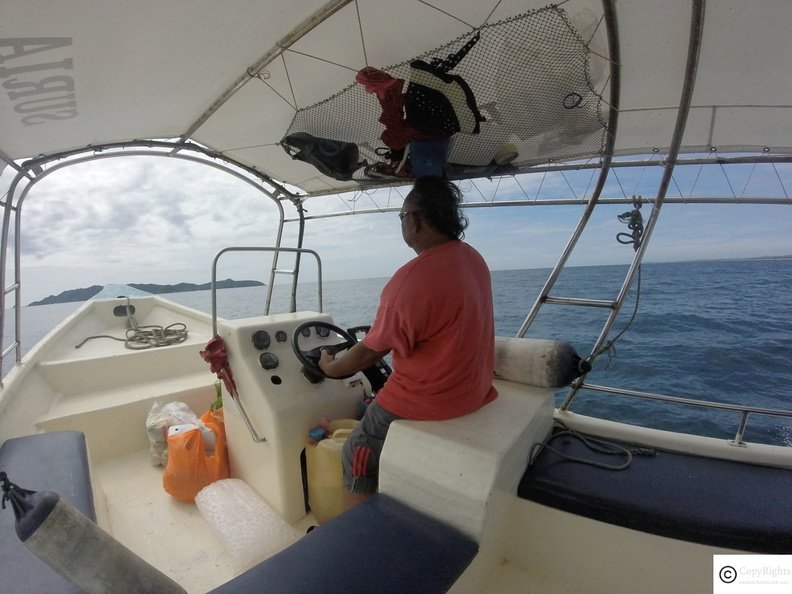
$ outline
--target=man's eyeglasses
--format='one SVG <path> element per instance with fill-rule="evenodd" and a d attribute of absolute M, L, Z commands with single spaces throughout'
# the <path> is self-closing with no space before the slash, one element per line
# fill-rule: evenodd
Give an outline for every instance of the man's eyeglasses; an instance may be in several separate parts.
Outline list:
<path fill-rule="evenodd" d="M 398 216 L 399 216 L 400 221 L 403 221 L 405 217 L 409 214 L 411 214 L 419 212 L 419 210 L 409 210 L 411 211 L 406 211 L 400 212 Z"/>

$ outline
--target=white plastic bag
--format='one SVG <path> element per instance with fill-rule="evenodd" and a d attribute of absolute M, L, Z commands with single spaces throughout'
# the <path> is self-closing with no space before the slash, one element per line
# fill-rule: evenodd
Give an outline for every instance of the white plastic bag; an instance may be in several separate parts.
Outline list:
<path fill-rule="evenodd" d="M 187 424 L 194 424 L 200 427 L 202 424 L 196 414 L 184 402 L 174 401 L 162 405 L 158 402 L 154 403 L 147 417 L 146 425 L 150 446 L 151 462 L 153 466 L 167 466 L 167 437 L 168 431 L 171 426 Z"/>

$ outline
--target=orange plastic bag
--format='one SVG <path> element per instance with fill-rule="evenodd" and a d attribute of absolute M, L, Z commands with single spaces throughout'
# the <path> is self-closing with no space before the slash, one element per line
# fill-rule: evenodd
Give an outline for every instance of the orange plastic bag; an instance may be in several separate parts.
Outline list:
<path fill-rule="evenodd" d="M 229 478 L 229 467 L 222 409 L 213 412 L 208 411 L 201 416 L 201 421 L 212 430 L 215 436 L 214 452 L 205 451 L 204 441 L 200 430 L 192 430 L 180 434 L 168 436 L 168 461 L 163 476 L 163 486 L 165 491 L 179 500 L 192 503 L 199 491 L 209 484 L 217 480 Z"/>

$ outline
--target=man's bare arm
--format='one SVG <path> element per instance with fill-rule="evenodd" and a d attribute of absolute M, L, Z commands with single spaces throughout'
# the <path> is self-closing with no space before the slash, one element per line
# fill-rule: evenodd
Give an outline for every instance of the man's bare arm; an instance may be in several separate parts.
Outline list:
<path fill-rule="evenodd" d="M 325 351 L 322 351 L 319 367 L 328 377 L 334 378 L 348 376 L 371 366 L 377 361 L 386 355 L 389 351 L 378 352 L 367 347 L 362 342 L 358 342 L 346 352 L 343 356 L 336 359 Z"/>

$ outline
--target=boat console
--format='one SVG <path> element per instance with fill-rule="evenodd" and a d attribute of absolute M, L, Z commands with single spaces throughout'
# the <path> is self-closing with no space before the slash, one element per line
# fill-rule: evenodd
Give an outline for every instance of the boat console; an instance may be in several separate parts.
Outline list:
<path fill-rule="evenodd" d="M 329 315 L 312 312 L 298 312 L 219 322 L 218 335 L 225 341 L 229 363 L 237 389 L 237 398 L 224 394 L 225 420 L 230 464 L 232 476 L 243 479 L 276 511 L 289 523 L 293 523 L 306 515 L 301 459 L 310 429 L 327 419 L 358 418 L 366 384 L 361 375 L 343 380 L 316 381 L 314 377 L 304 375 L 303 366 L 292 350 L 292 336 L 296 328 L 310 321 L 333 323 Z M 337 343 L 334 337 L 310 328 L 300 344 L 315 347 Z"/>

